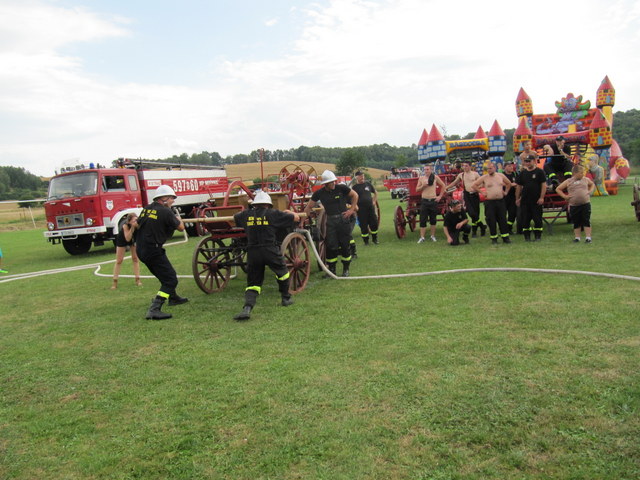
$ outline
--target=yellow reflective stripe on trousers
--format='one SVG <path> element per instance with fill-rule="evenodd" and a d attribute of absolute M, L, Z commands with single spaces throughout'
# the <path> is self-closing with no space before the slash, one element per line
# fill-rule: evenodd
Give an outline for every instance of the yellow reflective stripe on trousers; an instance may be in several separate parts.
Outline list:
<path fill-rule="evenodd" d="M 257 292 L 259 295 L 261 292 L 261 287 L 259 286 L 250 286 L 245 289 L 245 291 L 247 291 L 252 290 Z"/>
<path fill-rule="evenodd" d="M 276 275 L 277 280 L 282 281 L 286 280 L 290 277 L 290 273 L 288 271 L 286 274 L 281 277 L 277 277 Z"/>
<path fill-rule="evenodd" d="M 161 297 L 167 299 L 170 297 L 170 294 L 160 291 L 158 291 L 156 295 Z"/>

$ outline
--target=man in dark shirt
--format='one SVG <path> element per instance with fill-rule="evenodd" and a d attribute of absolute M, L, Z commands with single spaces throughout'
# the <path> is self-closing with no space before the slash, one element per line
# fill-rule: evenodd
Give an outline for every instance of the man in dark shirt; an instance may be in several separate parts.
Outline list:
<path fill-rule="evenodd" d="M 517 212 L 518 208 L 516 204 L 515 189 L 516 184 L 515 181 L 516 179 L 515 164 L 513 160 L 505 161 L 503 175 L 508 179 L 512 186 L 506 194 L 504 198 L 505 202 L 507 217 L 507 225 L 509 234 L 513 234 L 513 226 L 517 216 Z"/>
<path fill-rule="evenodd" d="M 359 224 L 361 231 L 361 236 L 365 245 L 369 245 L 369 234 L 374 245 L 378 243 L 378 219 L 376 211 L 377 197 L 377 193 L 375 187 L 369 182 L 365 180 L 364 173 L 360 170 L 355 173 L 356 181 L 352 188 L 358 195 L 358 210 L 357 215 Z"/>
<path fill-rule="evenodd" d="M 448 211 L 444 218 L 443 228 L 449 245 L 455 246 L 460 244 L 460 233 L 462 233 L 462 237 L 465 244 L 469 244 L 469 234 L 472 230 L 466 213 L 463 209 L 460 201 L 454 199 L 449 202 Z"/>
<path fill-rule="evenodd" d="M 565 144 L 566 138 L 561 135 L 556 138 L 555 144 L 551 146 L 553 154 L 550 158 L 548 158 L 544 166 L 544 171 L 547 177 L 548 184 L 556 186 L 567 178 L 571 178 L 572 174 L 573 163 L 571 159 L 571 150 L 569 146 Z"/>
<path fill-rule="evenodd" d="M 321 177 L 322 188 L 314 192 L 309 202 L 305 208 L 305 212 L 308 216 L 317 204 L 321 203 L 327 216 L 327 228 L 325 241 L 326 245 L 326 261 L 327 267 L 332 274 L 336 275 L 336 266 L 339 253 L 342 258 L 343 269 L 342 276 L 348 278 L 351 259 L 350 242 L 352 238 L 351 234 L 352 228 L 351 217 L 357 213 L 358 194 L 344 184 L 337 184 L 337 179 L 334 173 L 329 170 L 325 170 Z"/>
<path fill-rule="evenodd" d="M 162 306 L 168 298 L 170 306 L 186 303 L 188 299 L 179 296 L 175 291 L 178 284 L 178 277 L 163 248 L 164 243 L 172 236 L 175 230 L 184 231 L 185 227 L 179 215 L 175 214 L 171 209 L 177 197 L 173 189 L 166 185 L 162 185 L 156 191 L 153 198 L 153 202 L 144 208 L 138 218 L 138 225 L 135 235 L 135 240 L 138 257 L 161 283 L 160 288 L 152 302 L 146 316 L 147 319 L 160 320 L 171 318 L 172 315 L 161 311 Z"/>
<path fill-rule="evenodd" d="M 516 204 L 521 210 L 522 228 L 525 241 L 531 241 L 531 231 L 534 232 L 535 241 L 540 241 L 543 229 L 542 211 L 546 189 L 546 176 L 543 170 L 536 166 L 533 159 L 526 157 L 523 161 L 523 167 L 517 176 L 516 181 Z M 533 219 L 533 227 L 529 226 Z"/>
<path fill-rule="evenodd" d="M 250 318 L 251 311 L 254 308 L 264 280 L 265 267 L 267 266 L 276 274 L 282 305 L 287 306 L 293 304 L 289 290 L 289 271 L 277 241 L 278 230 L 285 230 L 293 227 L 295 222 L 299 222 L 299 215 L 288 210 L 282 211 L 272 209 L 272 202 L 270 196 L 265 192 L 259 191 L 255 197 L 251 209 L 244 210 L 234 215 L 234 220 L 237 226 L 244 228 L 247 238 L 247 286 L 245 290 L 245 303 L 242 311 L 233 317 L 236 320 L 246 320 Z"/>

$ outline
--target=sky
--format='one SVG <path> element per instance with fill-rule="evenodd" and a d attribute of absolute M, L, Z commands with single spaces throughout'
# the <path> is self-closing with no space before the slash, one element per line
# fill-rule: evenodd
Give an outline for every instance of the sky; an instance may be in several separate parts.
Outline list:
<path fill-rule="evenodd" d="M 346 147 L 386 143 L 397 146 L 416 145 L 423 130 L 437 124 L 443 133 L 465 135 L 481 126 L 487 131 L 496 119 L 504 129 L 517 127 L 515 100 L 521 86 L 531 96 L 535 113 L 554 113 L 554 103 L 570 92 L 595 102 L 595 93 L 606 74 L 616 89 L 616 112 L 640 107 L 640 0 L 471 1 L 411 0 L 0 0 L 0 166 L 16 166 L 46 177 L 63 167 L 92 162 L 107 164 L 118 157 L 164 158 L 184 153 L 217 152 L 224 157 L 263 148 L 271 150 L 304 146 Z"/>

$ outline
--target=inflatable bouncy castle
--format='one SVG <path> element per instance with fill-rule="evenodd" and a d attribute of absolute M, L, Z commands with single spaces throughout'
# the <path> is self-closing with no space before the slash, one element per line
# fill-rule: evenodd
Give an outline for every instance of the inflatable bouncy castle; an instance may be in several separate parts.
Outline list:
<path fill-rule="evenodd" d="M 486 162 L 492 161 L 501 168 L 507 148 L 506 136 L 496 119 L 487 135 L 480 125 L 473 139 L 446 140 L 434 123 L 429 134 L 424 129 L 418 144 L 418 158 L 421 164 L 433 163 L 434 171 L 439 174 L 450 173 L 456 170 L 458 163 L 464 160 L 470 160 L 477 171 L 482 174 Z"/>
<path fill-rule="evenodd" d="M 596 93 L 596 108 L 591 108 L 591 102 L 583 99 L 582 94 L 577 97 L 570 93 L 560 100 L 555 102 L 556 112 L 547 114 L 534 114 L 532 101 L 522 87 L 519 92 L 515 104 L 519 122 L 513 138 L 513 148 L 516 155 L 522 152 L 526 141 L 531 141 L 533 148 L 540 149 L 547 145 L 554 145 L 556 138 L 561 134 L 566 140 L 566 144 L 570 146 L 575 163 L 583 162 L 593 174 L 599 170 L 595 165 L 589 165 L 588 160 L 593 153 L 599 156 L 599 166 L 604 170 L 606 188 L 602 194 L 606 195 L 606 191 L 617 191 L 617 182 L 629 175 L 629 161 L 623 157 L 619 147 L 612 137 L 613 114 L 612 109 L 615 102 L 615 89 L 606 75 Z"/>

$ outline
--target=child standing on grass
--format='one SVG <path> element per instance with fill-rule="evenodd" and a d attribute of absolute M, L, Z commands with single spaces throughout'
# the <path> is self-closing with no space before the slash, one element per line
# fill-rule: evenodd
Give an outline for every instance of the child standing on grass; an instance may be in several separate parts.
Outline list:
<path fill-rule="evenodd" d="M 2 249 L 0 247 L 0 273 L 7 274 L 5 273 L 10 273 L 5 269 L 4 269 L 2 265 L 3 259 Z"/>
<path fill-rule="evenodd" d="M 130 249 L 136 286 L 141 286 L 139 261 L 133 237 L 134 232 L 137 226 L 137 220 L 138 216 L 134 213 L 130 213 L 126 216 L 126 220 L 119 232 L 116 238 L 116 262 L 114 268 L 112 290 L 117 289 L 119 275 L 126 251 L 128 246 Z"/>
<path fill-rule="evenodd" d="M 556 189 L 556 193 L 569 202 L 570 219 L 572 219 L 574 228 L 574 243 L 579 243 L 581 238 L 581 232 L 584 228 L 586 243 L 591 243 L 591 225 L 590 221 L 591 211 L 590 197 L 595 188 L 595 184 L 588 178 L 584 176 L 584 167 L 580 165 L 575 165 L 572 169 L 572 177 L 561 183 Z"/>

